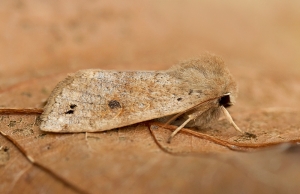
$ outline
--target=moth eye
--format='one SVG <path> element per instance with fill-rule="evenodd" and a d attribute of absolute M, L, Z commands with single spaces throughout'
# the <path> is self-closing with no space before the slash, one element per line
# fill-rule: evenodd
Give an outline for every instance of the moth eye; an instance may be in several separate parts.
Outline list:
<path fill-rule="evenodd" d="M 224 106 L 226 109 L 226 107 L 230 107 L 232 104 L 230 99 L 230 95 L 226 95 L 222 96 L 219 100 L 219 104 L 220 106 Z"/>

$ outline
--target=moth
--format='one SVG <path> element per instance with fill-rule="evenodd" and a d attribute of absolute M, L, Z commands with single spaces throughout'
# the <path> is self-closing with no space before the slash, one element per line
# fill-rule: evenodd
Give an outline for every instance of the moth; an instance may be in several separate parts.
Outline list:
<path fill-rule="evenodd" d="M 226 109 L 234 104 L 237 96 L 237 85 L 221 58 L 210 54 L 206 54 L 197 59 L 186 60 L 164 71 L 112 71 L 97 69 L 92 69 L 82 70 L 68 77 L 57 85 L 51 94 L 41 116 L 41 121 L 40 129 L 44 131 L 55 132 L 91 132 L 104 131 L 150 120 L 157 119 L 178 125 L 178 127 L 170 136 L 169 141 L 184 127 L 188 127 L 205 128 L 218 119 L 222 112 L 230 123 L 239 131 L 243 133 L 233 121 L 230 115 Z"/>

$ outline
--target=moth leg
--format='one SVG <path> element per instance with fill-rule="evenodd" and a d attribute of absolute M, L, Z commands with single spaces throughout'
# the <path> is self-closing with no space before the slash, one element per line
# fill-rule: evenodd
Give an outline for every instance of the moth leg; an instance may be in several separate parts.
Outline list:
<path fill-rule="evenodd" d="M 168 125 L 176 119 L 183 114 L 185 113 L 183 112 L 181 112 L 175 115 L 166 122 L 165 125 Z"/>
<path fill-rule="evenodd" d="M 172 133 L 168 139 L 168 141 L 166 142 L 170 143 L 172 139 L 185 125 L 189 122 L 194 119 L 199 115 L 196 114 L 194 115 L 189 115 L 189 118 L 177 128 L 176 129 L 176 130 L 172 132 Z"/>
<path fill-rule="evenodd" d="M 236 125 L 231 116 L 227 110 L 224 106 L 221 106 L 221 110 L 222 110 L 224 114 L 226 119 L 228 120 L 230 124 L 232 124 L 234 128 L 238 131 L 242 133 L 246 133 L 243 131 Z"/>

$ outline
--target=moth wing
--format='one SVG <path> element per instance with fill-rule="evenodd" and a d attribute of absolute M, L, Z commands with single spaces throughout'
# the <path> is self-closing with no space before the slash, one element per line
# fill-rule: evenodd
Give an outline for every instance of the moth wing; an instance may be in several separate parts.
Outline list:
<path fill-rule="evenodd" d="M 178 87 L 181 81 L 171 76 L 165 72 L 126 72 L 95 70 L 84 70 L 78 72 L 74 75 L 68 77 L 58 84 L 50 96 L 41 117 L 42 121 L 40 128 L 44 131 L 61 132 L 91 132 L 108 130 L 144 121 L 162 117 L 178 113 L 186 110 L 192 107 L 200 101 L 199 97 L 193 95 L 189 95 L 189 88 L 183 89 Z"/>

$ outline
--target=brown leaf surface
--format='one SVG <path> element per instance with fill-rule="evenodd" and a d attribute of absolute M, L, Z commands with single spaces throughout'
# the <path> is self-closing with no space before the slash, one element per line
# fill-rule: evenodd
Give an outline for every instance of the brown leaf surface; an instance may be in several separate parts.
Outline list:
<path fill-rule="evenodd" d="M 180 60 L 198 55 L 207 50 L 222 56 L 239 84 L 239 97 L 236 105 L 229 110 L 240 128 L 257 136 L 253 139 L 239 134 L 222 118 L 209 129 L 195 132 L 188 131 L 180 133 L 169 144 L 165 143 L 171 131 L 154 122 L 138 124 L 101 133 L 55 134 L 39 131 L 39 114 L 12 114 L 0 113 L 0 175 L 1 179 L 0 193 L 134 193 L 200 193 L 294 193 L 298 191 L 299 169 L 299 145 L 290 143 L 300 141 L 300 113 L 299 109 L 300 89 L 299 43 L 300 23 L 299 5 L 298 1 L 280 2 L 254 2 L 250 4 L 239 1 L 233 1 L 229 4 L 222 1 L 138 1 L 117 2 L 103 1 L 25 1 L 0 1 L 0 109 L 15 108 L 41 108 L 55 85 L 67 75 L 79 69 L 94 68 L 127 70 L 136 69 L 165 69 Z"/>

